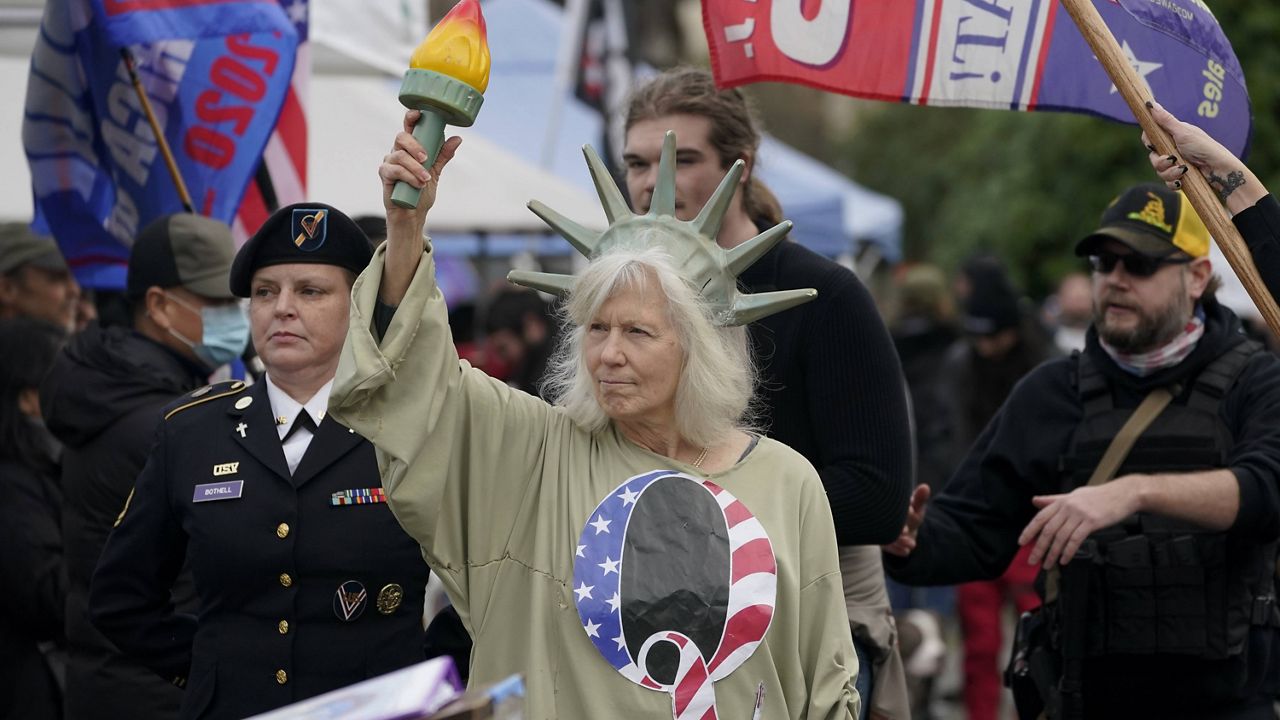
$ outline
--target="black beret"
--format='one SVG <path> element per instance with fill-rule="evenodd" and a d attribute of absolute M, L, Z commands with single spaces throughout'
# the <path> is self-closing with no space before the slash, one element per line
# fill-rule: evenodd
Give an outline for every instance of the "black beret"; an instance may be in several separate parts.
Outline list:
<path fill-rule="evenodd" d="M 251 278 L 257 269 L 272 265 L 296 263 L 311 263 L 335 265 L 359 273 L 365 269 L 372 257 L 370 242 L 364 232 L 344 213 L 324 203 L 298 203 L 277 210 L 239 250 L 232 265 L 230 276 L 231 292 L 240 297 L 249 297 L 251 290 Z"/>

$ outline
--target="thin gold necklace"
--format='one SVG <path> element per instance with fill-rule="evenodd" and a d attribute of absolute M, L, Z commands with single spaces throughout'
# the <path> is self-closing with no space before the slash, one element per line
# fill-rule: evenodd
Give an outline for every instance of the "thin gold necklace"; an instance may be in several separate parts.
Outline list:
<path fill-rule="evenodd" d="M 696 459 L 691 465 L 696 468 L 700 468 L 706 457 L 710 449 L 704 446 Z"/>

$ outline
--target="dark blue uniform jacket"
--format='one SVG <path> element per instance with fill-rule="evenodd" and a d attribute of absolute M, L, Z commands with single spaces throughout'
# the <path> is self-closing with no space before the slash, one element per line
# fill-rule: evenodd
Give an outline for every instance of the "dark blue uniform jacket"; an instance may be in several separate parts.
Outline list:
<path fill-rule="evenodd" d="M 150 457 L 107 545 L 91 586 L 90 611 L 94 624 L 122 650 L 185 689 L 183 718 L 240 718 L 288 704 L 423 660 L 422 606 L 428 570 L 416 543 L 403 531 L 385 503 L 333 504 L 333 494 L 381 488 L 373 446 L 326 415 L 292 477 L 289 473 L 264 382 L 250 388 L 228 382 L 193 393 L 167 409 Z M 170 586 L 189 552 L 199 603 L 199 617 L 177 613 L 170 597 Z M 195 496 L 222 498 L 195 502 Z"/>

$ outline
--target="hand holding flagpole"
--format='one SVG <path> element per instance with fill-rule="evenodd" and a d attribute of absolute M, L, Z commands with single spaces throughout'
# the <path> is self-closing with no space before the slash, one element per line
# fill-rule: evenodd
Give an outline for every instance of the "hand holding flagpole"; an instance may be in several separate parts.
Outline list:
<path fill-rule="evenodd" d="M 1091 0 L 1062 0 L 1062 4 L 1070 15 L 1126 102 L 1157 152 L 1163 155 L 1176 155 L 1177 148 L 1167 132 L 1156 122 L 1151 113 L 1153 98 L 1149 88 L 1130 64 L 1124 53 Z M 1273 333 L 1280 335 L 1280 308 L 1265 287 L 1245 243 L 1207 180 L 1198 170 L 1184 175 L 1182 189 L 1212 235 Z"/>

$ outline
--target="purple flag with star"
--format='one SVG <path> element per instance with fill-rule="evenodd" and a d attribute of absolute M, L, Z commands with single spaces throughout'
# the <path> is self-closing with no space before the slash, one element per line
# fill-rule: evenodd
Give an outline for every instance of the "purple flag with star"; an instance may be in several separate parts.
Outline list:
<path fill-rule="evenodd" d="M 752 4 L 735 0 L 703 0 L 703 17 L 717 84 L 728 87 L 759 81 L 795 82 L 859 97 L 927 105 L 984 107 L 996 109 L 1072 111 L 1133 123 L 1132 114 L 1069 16 L 1056 0 L 826 0 L 816 9 L 796 0 Z M 1198 124 L 1237 155 L 1246 153 L 1251 131 L 1251 109 L 1243 72 L 1225 35 L 1204 0 L 1092 0 L 1139 75 L 1148 83 L 1156 99 L 1181 119 Z"/>

